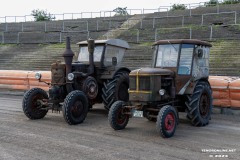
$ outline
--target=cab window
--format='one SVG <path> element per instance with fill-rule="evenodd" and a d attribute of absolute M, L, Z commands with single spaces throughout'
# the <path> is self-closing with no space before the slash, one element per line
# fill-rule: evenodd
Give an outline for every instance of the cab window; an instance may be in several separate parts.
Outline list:
<path fill-rule="evenodd" d="M 192 44 L 182 44 L 182 47 L 180 57 L 179 63 L 178 74 L 181 75 L 189 75 L 191 74 L 192 62 L 194 47 L 194 45 Z"/>
<path fill-rule="evenodd" d="M 179 50 L 179 44 L 168 44 L 164 45 L 159 45 L 157 54 L 156 67 L 177 67 L 178 54 Z"/>

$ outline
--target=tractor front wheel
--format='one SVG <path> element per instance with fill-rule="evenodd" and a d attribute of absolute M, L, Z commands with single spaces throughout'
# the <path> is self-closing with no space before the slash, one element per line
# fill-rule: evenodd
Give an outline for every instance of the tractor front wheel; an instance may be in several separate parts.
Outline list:
<path fill-rule="evenodd" d="M 82 123 L 85 119 L 87 115 L 88 111 L 88 99 L 85 94 L 81 91 L 75 90 L 77 91 L 73 91 L 68 94 L 64 101 L 63 108 L 63 116 L 65 120 L 68 124 L 73 125 Z"/>
<path fill-rule="evenodd" d="M 114 102 L 109 111 L 108 118 L 110 125 L 114 130 L 120 130 L 125 128 L 128 123 L 129 119 L 129 115 L 124 114 L 124 112 L 127 112 L 127 110 L 128 109 L 124 108 L 124 102 L 122 101 L 117 101 L 115 102 Z"/>
<path fill-rule="evenodd" d="M 22 105 L 23 111 L 26 116 L 30 119 L 42 119 L 47 114 L 48 110 L 44 110 L 42 106 L 41 101 L 44 99 L 48 99 L 48 96 L 46 92 L 40 88 L 32 88 L 24 94 Z"/>
<path fill-rule="evenodd" d="M 156 128 L 157 130 L 163 138 L 169 138 L 173 136 L 175 132 L 177 124 L 178 118 L 177 113 L 175 108 L 169 105 L 167 105 L 161 108 L 157 117 Z"/>

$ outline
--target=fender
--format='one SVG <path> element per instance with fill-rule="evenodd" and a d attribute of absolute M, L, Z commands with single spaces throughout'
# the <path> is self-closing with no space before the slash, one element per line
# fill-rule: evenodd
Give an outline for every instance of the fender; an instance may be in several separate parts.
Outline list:
<path fill-rule="evenodd" d="M 203 81 L 209 84 L 209 85 L 211 89 L 211 86 L 207 79 L 205 78 L 201 78 L 203 79 L 199 79 L 195 81 L 191 81 L 191 78 L 188 83 L 185 84 L 187 85 L 183 87 L 178 94 L 182 95 L 183 94 L 193 94 L 194 88 L 195 90 L 195 86 L 196 86 L 198 82 Z"/>
<path fill-rule="evenodd" d="M 104 71 L 101 76 L 100 79 L 111 79 L 119 72 L 125 72 L 130 73 L 131 71 L 131 70 L 125 67 L 121 67 L 117 68 L 114 67 L 114 68 Z"/>

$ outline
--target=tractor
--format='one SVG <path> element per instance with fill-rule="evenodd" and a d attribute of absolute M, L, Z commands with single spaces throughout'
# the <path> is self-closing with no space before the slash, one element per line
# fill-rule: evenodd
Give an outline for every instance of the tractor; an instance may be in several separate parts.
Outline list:
<path fill-rule="evenodd" d="M 129 75 L 129 101 L 125 101 L 119 100 L 113 103 L 109 111 L 108 118 L 111 127 L 115 130 L 120 130 L 125 128 L 128 123 L 130 117 L 144 117 L 151 121 L 156 121 L 156 128 L 158 132 L 162 137 L 167 138 L 171 137 L 174 135 L 179 119 L 179 112 L 185 112 L 187 119 L 189 119 L 194 126 L 206 126 L 211 118 L 212 106 L 212 91 L 208 80 L 209 74 L 209 57 L 211 44 L 204 41 L 193 39 L 173 39 L 171 40 L 160 40 L 155 42 L 152 46 L 154 50 L 152 66 L 151 68 L 142 68 L 131 71 Z"/>
<path fill-rule="evenodd" d="M 40 82 L 46 83 L 49 85 L 49 89 L 48 93 L 40 88 L 32 88 L 24 94 L 22 106 L 25 115 L 30 119 L 40 119 L 44 117 L 50 109 L 57 112 L 61 111 L 66 122 L 71 125 L 82 123 L 85 119 L 90 108 L 96 103 L 104 103 L 105 108 L 108 109 L 117 100 L 128 101 L 129 76 L 130 70 L 125 67 L 120 67 L 125 53 L 129 46 L 127 42 L 119 39 L 97 40 L 91 39 L 77 43 L 79 46 L 79 52 L 77 62 L 72 62 L 74 54 L 70 46 L 70 38 L 67 36 L 66 43 L 66 49 L 63 55 L 65 63 L 57 61 L 51 65 L 51 82 L 48 83 L 41 80 L 41 73 L 39 72 L 35 73 L 35 78 Z"/>

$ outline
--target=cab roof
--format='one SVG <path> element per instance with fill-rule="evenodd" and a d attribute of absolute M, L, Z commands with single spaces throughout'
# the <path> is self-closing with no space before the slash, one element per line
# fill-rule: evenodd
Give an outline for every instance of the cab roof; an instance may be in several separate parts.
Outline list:
<path fill-rule="evenodd" d="M 128 43 L 126 41 L 119 39 L 107 39 L 105 40 L 94 40 L 95 44 L 105 44 L 119 47 L 128 49 L 129 48 L 130 48 Z M 89 43 L 86 41 L 82 41 L 77 43 L 79 45 L 86 45 Z"/>
<path fill-rule="evenodd" d="M 157 41 L 152 45 L 167 44 L 192 44 L 201 45 L 211 47 L 213 46 L 209 43 L 208 42 L 195 39 L 170 39 L 168 40 L 161 40 Z"/>

